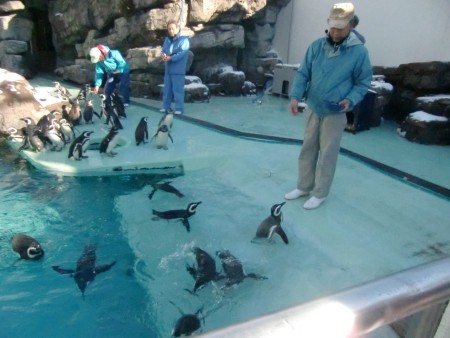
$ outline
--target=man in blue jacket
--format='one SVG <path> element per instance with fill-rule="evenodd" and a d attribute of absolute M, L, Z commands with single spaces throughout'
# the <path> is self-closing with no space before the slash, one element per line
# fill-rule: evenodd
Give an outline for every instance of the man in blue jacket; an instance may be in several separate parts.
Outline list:
<path fill-rule="evenodd" d="M 351 21 L 354 16 L 354 6 L 350 3 L 338 3 L 333 6 L 328 21 L 329 32 L 326 36 L 315 41 L 309 46 L 303 61 L 298 69 L 290 95 L 289 110 L 293 116 L 298 115 L 298 107 L 299 101 L 305 98 L 308 106 L 306 110 L 304 140 L 298 160 L 298 173 L 297 188 L 285 195 L 288 200 L 295 199 L 307 195 L 311 195 L 304 205 L 304 209 L 313 209 L 319 207 L 325 200 L 329 193 L 335 172 L 341 139 L 346 123 L 346 112 L 352 110 L 355 105 L 361 101 L 370 87 L 372 76 L 372 67 L 369 59 L 368 52 L 363 43 L 352 31 Z"/>
<path fill-rule="evenodd" d="M 125 108 L 130 104 L 130 68 L 128 62 L 123 57 L 119 50 L 110 50 L 107 46 L 101 45 L 91 48 L 89 55 L 92 63 L 95 63 L 95 75 L 93 92 L 97 95 L 103 81 L 104 75 L 107 74 L 107 78 L 104 90 L 106 97 L 106 104 L 109 105 L 111 101 L 111 96 L 115 89 L 117 84 L 119 85 L 119 91 L 122 97 Z"/>
<path fill-rule="evenodd" d="M 176 21 L 169 21 L 167 28 L 168 30 L 168 35 L 165 39 L 162 46 L 162 52 L 161 56 L 165 64 L 164 88 L 163 97 L 163 108 L 167 113 L 171 107 L 172 99 L 175 101 L 175 114 L 182 114 L 184 110 L 184 94 L 185 76 L 188 57 L 188 53 L 190 45 L 188 37 L 180 35 Z"/>

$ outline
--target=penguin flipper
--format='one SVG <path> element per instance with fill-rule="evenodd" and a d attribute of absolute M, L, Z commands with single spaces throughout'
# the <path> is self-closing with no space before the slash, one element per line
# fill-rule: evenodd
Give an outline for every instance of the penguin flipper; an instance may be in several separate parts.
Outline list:
<path fill-rule="evenodd" d="M 282 229 L 280 225 L 275 231 L 282 239 L 285 244 L 288 244 L 289 242 L 286 234 L 283 229 Z"/>
<path fill-rule="evenodd" d="M 108 271 L 111 267 L 115 265 L 117 261 L 115 261 L 110 264 L 98 266 L 95 267 L 94 272 L 97 274 Z"/>
<path fill-rule="evenodd" d="M 148 196 L 149 199 L 153 199 L 152 198 L 154 194 L 157 190 L 158 189 L 153 189 L 151 193 L 150 191 L 150 194 Z"/>
<path fill-rule="evenodd" d="M 52 269 L 57 272 L 61 274 L 72 274 L 76 271 L 75 270 L 71 269 L 65 269 L 61 268 L 58 266 L 52 266 Z"/>
<path fill-rule="evenodd" d="M 248 273 L 250 274 L 245 275 L 245 277 L 259 280 L 267 279 L 269 278 L 258 274 L 252 273 Z"/>
<path fill-rule="evenodd" d="M 187 218 L 184 218 L 183 217 L 182 222 L 185 227 L 188 233 L 189 231 L 190 233 L 190 224 Z"/>
<path fill-rule="evenodd" d="M 169 132 L 168 136 L 172 143 L 174 143 L 173 139 L 170 133 Z"/>

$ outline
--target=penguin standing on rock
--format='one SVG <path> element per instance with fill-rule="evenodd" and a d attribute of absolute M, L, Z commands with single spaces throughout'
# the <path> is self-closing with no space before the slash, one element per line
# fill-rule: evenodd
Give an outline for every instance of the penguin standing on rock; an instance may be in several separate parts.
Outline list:
<path fill-rule="evenodd" d="M 27 235 L 19 233 L 15 235 L 11 238 L 12 249 L 19 254 L 21 259 L 30 260 L 37 260 L 41 259 L 44 255 L 44 251 L 41 246 L 39 242 L 35 239 Z"/>
<path fill-rule="evenodd" d="M 86 105 L 83 112 L 83 118 L 85 123 L 88 124 L 92 124 L 93 122 L 93 116 L 94 114 L 99 117 L 99 115 L 94 110 L 93 104 L 93 100 L 88 100 L 86 103 Z"/>
<path fill-rule="evenodd" d="M 113 157 L 118 154 L 114 152 L 113 151 L 119 140 L 118 134 L 118 130 L 116 127 L 112 127 L 109 132 L 103 139 L 100 144 L 100 148 L 99 149 L 100 153 L 104 153 L 111 157 Z"/>
<path fill-rule="evenodd" d="M 262 221 L 258 228 L 257 227 L 256 235 L 253 241 L 254 243 L 258 239 L 265 238 L 270 241 L 274 233 L 278 234 L 286 245 L 289 242 L 287 236 L 281 226 L 282 218 L 282 214 L 281 209 L 285 202 L 283 202 L 279 204 L 274 204 L 271 208 L 271 215 Z"/>
<path fill-rule="evenodd" d="M 142 117 L 136 128 L 135 133 L 135 138 L 137 147 L 138 146 L 142 143 L 146 143 L 146 140 L 148 140 L 148 128 L 147 117 Z"/>
<path fill-rule="evenodd" d="M 84 131 L 83 133 L 76 138 L 75 138 L 70 147 L 69 150 L 68 158 L 71 159 L 76 159 L 74 155 L 75 149 L 77 146 L 78 148 L 77 144 L 81 144 L 81 146 L 82 154 L 84 154 L 87 150 L 90 144 L 90 135 L 94 132 L 92 131 Z M 88 158 L 88 156 L 84 155 L 81 155 L 81 158 Z"/>
<path fill-rule="evenodd" d="M 188 232 L 190 232 L 190 224 L 188 220 L 188 218 L 195 214 L 197 206 L 202 203 L 200 200 L 199 202 L 195 202 L 189 203 L 189 204 L 186 209 L 180 209 L 163 211 L 159 211 L 152 209 L 153 216 L 154 215 L 155 215 L 154 219 L 162 218 L 163 219 L 181 219 L 182 222 Z"/>

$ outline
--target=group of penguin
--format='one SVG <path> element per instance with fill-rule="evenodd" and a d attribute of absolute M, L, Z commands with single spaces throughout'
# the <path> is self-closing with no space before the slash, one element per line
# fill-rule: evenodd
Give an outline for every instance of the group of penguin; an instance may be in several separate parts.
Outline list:
<path fill-rule="evenodd" d="M 89 157 L 85 155 L 90 145 L 91 136 L 94 131 L 83 131 L 76 138 L 76 126 L 83 124 L 87 125 L 92 123 L 95 115 L 100 121 L 104 116 L 105 122 L 110 128 L 106 136 L 100 141 L 99 151 L 111 157 L 118 155 L 113 151 L 119 141 L 119 130 L 124 128 L 120 120 L 127 117 L 124 104 L 116 91 L 111 95 L 111 104 L 106 104 L 106 98 L 105 94 L 99 94 L 101 101 L 99 113 L 95 110 L 92 97 L 93 93 L 88 83 L 80 90 L 75 98 L 71 98 L 69 90 L 58 82 L 54 82 L 58 97 L 68 102 L 68 105 L 62 105 L 61 110 L 54 110 L 43 116 L 36 122 L 30 117 L 19 119 L 27 125 L 19 129 L 12 127 L 8 128 L 9 138 L 23 141 L 19 151 L 32 148 L 36 153 L 47 149 L 53 151 L 61 151 L 69 143 L 68 159 L 79 160 Z M 173 124 L 173 112 L 168 112 L 160 121 L 156 132 L 151 139 L 155 141 L 156 149 L 167 149 L 169 140 L 174 142 L 170 132 Z M 149 140 L 147 117 L 142 117 L 135 130 L 135 139 L 137 147 Z M 83 113 L 81 109 L 80 101 L 85 101 Z"/>
<path fill-rule="evenodd" d="M 194 285 L 192 290 L 184 289 L 191 294 L 194 294 L 210 282 L 214 281 L 225 280 L 224 289 L 240 283 L 247 278 L 263 280 L 268 278 L 259 274 L 251 273 L 245 273 L 241 262 L 228 250 L 220 250 L 215 252 L 221 263 L 223 272 L 217 272 L 216 265 L 214 258 L 210 254 L 198 247 L 195 247 L 191 250 L 195 257 L 195 265 L 186 264 L 186 270 L 194 278 Z M 252 240 L 253 243 L 274 242 L 274 235 L 278 235 L 286 245 L 290 242 L 281 225 L 283 219 L 281 210 L 285 202 L 273 204 L 270 210 L 270 215 L 261 221 Z M 178 309 L 182 315 L 177 322 L 172 332 L 172 336 L 177 337 L 184 335 L 189 335 L 201 328 L 201 322 L 206 316 L 217 310 L 217 308 L 213 309 L 206 314 L 203 313 L 203 307 L 199 309 L 193 314 L 184 314 L 182 310 L 177 306 Z M 189 233 L 191 228 L 189 218 L 196 214 L 197 208 L 202 202 L 190 202 L 185 209 L 176 209 L 161 211 L 151 209 L 155 219 L 179 220 Z M 163 181 L 152 184 L 152 190 L 147 197 L 151 200 L 157 190 L 161 190 L 175 195 L 180 198 L 185 196 L 181 192 L 172 185 L 170 181 Z M 172 301 L 171 303 L 176 306 Z"/>

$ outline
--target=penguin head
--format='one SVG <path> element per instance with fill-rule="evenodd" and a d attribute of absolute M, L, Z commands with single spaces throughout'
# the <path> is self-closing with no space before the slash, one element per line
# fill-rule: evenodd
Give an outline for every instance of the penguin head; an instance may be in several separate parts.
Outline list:
<path fill-rule="evenodd" d="M 271 207 L 271 215 L 274 217 L 280 217 L 281 213 L 281 210 L 282 206 L 287 202 L 281 202 L 283 203 L 275 204 Z"/>
<path fill-rule="evenodd" d="M 224 259 L 230 256 L 230 254 L 229 250 L 224 250 L 220 251 L 216 251 L 216 255 L 221 259 Z"/>
<path fill-rule="evenodd" d="M 34 125 L 35 123 L 33 119 L 29 117 L 25 117 L 27 118 L 21 118 L 20 120 L 24 122 L 28 125 Z"/>
<path fill-rule="evenodd" d="M 187 208 L 188 211 L 192 213 L 195 213 L 197 206 L 203 202 L 200 201 L 198 202 L 194 202 L 189 204 Z"/>
<path fill-rule="evenodd" d="M 201 323 L 199 318 L 195 315 L 191 314 L 185 314 L 177 320 L 176 324 L 171 333 L 172 337 L 179 337 L 183 335 L 189 336 L 190 335 L 201 327 Z"/>
<path fill-rule="evenodd" d="M 44 251 L 39 243 L 38 244 L 37 242 L 32 245 L 28 247 L 27 251 L 27 255 L 29 259 L 34 260 L 38 260 L 44 256 Z"/>
<path fill-rule="evenodd" d="M 89 138 L 91 134 L 95 133 L 92 131 L 84 131 L 82 134 L 84 138 Z"/>

